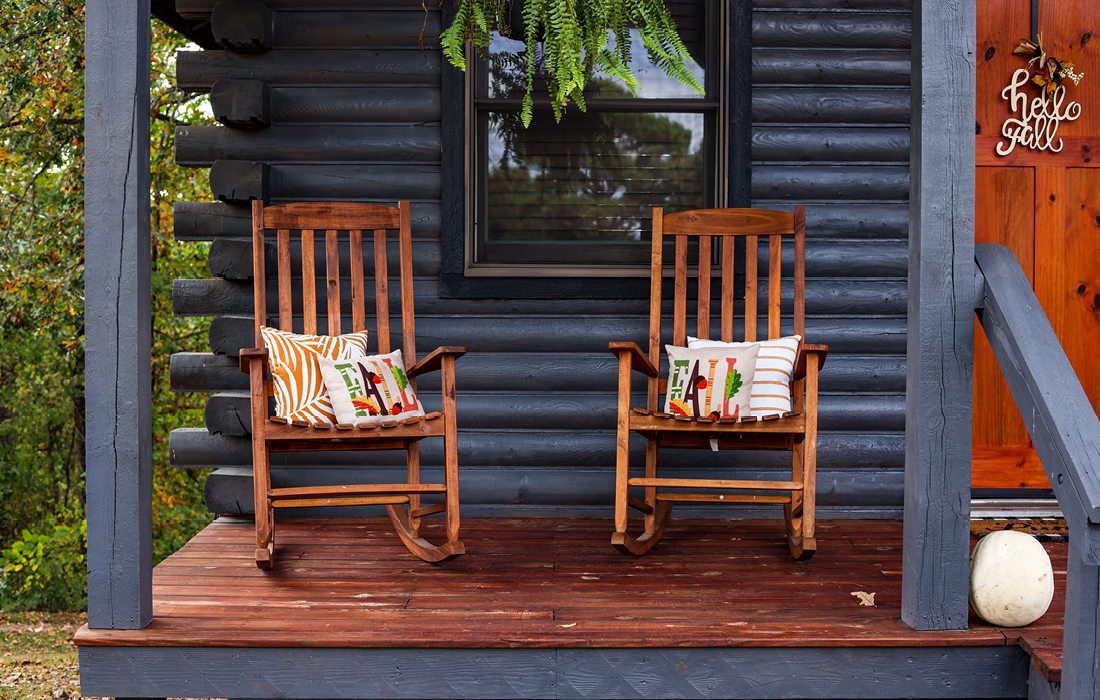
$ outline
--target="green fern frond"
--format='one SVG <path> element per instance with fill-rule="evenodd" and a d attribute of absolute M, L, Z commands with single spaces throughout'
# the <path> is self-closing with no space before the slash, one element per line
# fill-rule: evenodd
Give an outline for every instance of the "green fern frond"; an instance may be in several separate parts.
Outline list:
<path fill-rule="evenodd" d="M 521 15 L 524 25 L 522 60 L 526 84 L 519 115 L 525 127 L 533 120 L 533 93 L 536 77 L 541 73 L 545 78 L 554 118 L 559 121 L 570 102 L 585 111 L 585 88 L 597 72 L 623 84 L 635 96 L 640 83 L 629 68 L 632 50 L 631 29 L 635 27 L 651 62 L 668 76 L 701 93 L 705 90 L 691 69 L 694 61 L 679 34 L 674 20 L 663 0 L 452 0 L 457 3 L 454 19 L 439 35 L 444 56 L 455 67 L 466 71 L 469 47 L 486 56 L 493 30 L 510 37 L 509 19 L 513 2 L 522 2 Z"/>

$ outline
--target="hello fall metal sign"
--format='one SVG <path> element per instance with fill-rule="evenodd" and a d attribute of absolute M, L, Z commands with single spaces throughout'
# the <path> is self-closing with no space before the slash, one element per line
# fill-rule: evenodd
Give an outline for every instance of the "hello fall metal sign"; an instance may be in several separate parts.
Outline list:
<path fill-rule="evenodd" d="M 1062 123 L 1079 119 L 1082 105 L 1076 101 L 1067 101 L 1066 92 L 1067 80 L 1077 86 L 1084 74 L 1075 72 L 1073 63 L 1063 62 L 1045 53 L 1041 46 L 1041 37 L 1033 41 L 1022 39 L 1012 53 L 1030 56 L 1027 66 L 1016 70 L 1000 95 L 1008 102 L 1013 114 L 1002 123 L 1001 135 L 1005 139 L 996 145 L 996 153 L 1001 156 L 1009 155 L 1017 146 L 1033 150 L 1056 153 L 1062 150 L 1063 142 L 1057 131 Z M 1028 88 L 1036 86 L 1040 89 L 1038 96 L 1034 96 Z"/>

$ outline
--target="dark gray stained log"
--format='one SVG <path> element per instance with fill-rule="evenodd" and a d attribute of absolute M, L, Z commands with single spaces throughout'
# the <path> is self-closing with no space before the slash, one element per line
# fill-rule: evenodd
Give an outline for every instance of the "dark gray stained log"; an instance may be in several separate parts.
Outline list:
<path fill-rule="evenodd" d="M 174 353 L 170 359 L 170 380 L 172 391 L 191 392 L 217 391 L 228 389 L 247 389 L 248 379 L 244 373 L 240 372 L 239 363 L 235 358 L 196 352 Z"/>
<path fill-rule="evenodd" d="M 210 91 L 210 106 L 215 119 L 227 126 L 239 128 L 262 128 L 271 124 L 270 103 L 270 91 L 261 80 L 227 79 L 216 80 Z M 177 148 L 176 153 L 177 163 L 180 156 L 180 147 L 186 145 L 186 141 L 180 142 L 177 136 Z"/>
<path fill-rule="evenodd" d="M 972 2 L 943 3 L 936 0 L 917 0 L 914 5 L 914 95 L 908 334 L 908 359 L 902 619 L 915 629 L 962 629 L 967 627 L 969 574 L 971 443 L 975 289 L 974 240 L 974 157 L 975 73 L 976 9 Z"/>
<path fill-rule="evenodd" d="M 248 161 L 215 161 L 211 169 L 210 181 L 212 191 L 217 198 L 232 202 L 241 202 L 260 198 L 276 200 L 289 200 L 297 193 L 300 199 L 327 200 L 347 199 L 356 201 L 382 199 L 393 202 L 402 197 L 413 199 L 439 199 L 439 169 L 437 165 L 314 165 L 294 165 L 257 163 Z"/>
<path fill-rule="evenodd" d="M 422 46 L 425 51 L 438 51 L 438 39 L 441 28 L 437 4 L 425 4 L 409 3 L 403 11 L 378 10 L 364 13 L 361 6 L 349 11 L 332 10 L 319 12 L 304 11 L 275 11 L 274 16 L 274 45 L 280 49 L 345 49 Z M 308 4 L 295 9 L 311 9 Z M 432 11 L 425 12 L 425 7 Z"/>
<path fill-rule="evenodd" d="M 881 124 L 886 123 L 904 124 L 908 122 L 910 99 L 908 88 L 870 88 L 845 86 L 843 87 L 781 88 L 757 87 L 753 90 L 752 103 L 752 116 L 754 123 L 784 123 L 788 122 L 811 123 Z"/>
<path fill-rule="evenodd" d="M 460 405 L 459 428 L 463 430 L 615 430 L 616 396 L 615 392 L 555 393 L 530 394 L 528 386 L 519 388 L 519 393 L 508 393 L 495 389 L 472 391 L 459 384 L 464 390 Z M 904 431 L 904 406 L 899 396 L 885 394 L 863 395 L 839 394 L 823 394 L 820 399 L 819 419 L 822 431 Z M 249 397 L 245 392 L 222 392 L 208 397 L 205 407 L 205 425 L 212 435 L 245 436 L 251 435 Z M 426 410 L 439 410 L 439 399 L 425 384 L 421 389 L 420 398 Z M 635 405 L 644 405 L 644 392 L 635 396 Z"/>
<path fill-rule="evenodd" d="M 275 122 L 284 124 L 301 123 L 409 123 L 438 122 L 441 117 L 440 91 L 431 87 L 407 86 L 371 86 L 311 87 L 285 86 L 272 89 L 272 117 Z"/>
<path fill-rule="evenodd" d="M 903 163 L 908 161 L 909 140 L 907 128 L 881 128 L 877 129 L 818 127 L 770 127 L 754 127 L 752 134 L 752 158 L 756 161 L 869 161 Z"/>
<path fill-rule="evenodd" d="M 86 5 L 85 141 L 84 295 L 86 422 L 84 426 L 86 466 L 88 625 L 103 629 L 142 629 L 152 620 L 152 453 L 149 158 L 149 84 L 150 4 L 131 0 L 90 0 Z"/>
<path fill-rule="evenodd" d="M 417 298 L 426 300 L 417 303 L 416 310 L 421 314 L 461 313 L 466 314 L 584 314 L 598 310 L 605 313 L 628 314 L 644 313 L 648 306 L 645 300 L 617 299 L 607 300 L 596 306 L 589 300 L 531 300 L 469 299 L 455 300 L 439 298 L 439 284 L 436 278 L 419 279 L 415 285 Z M 811 278 L 808 282 L 805 298 L 807 313 L 826 315 L 864 314 L 886 316 L 905 316 L 906 286 L 904 280 L 875 280 L 831 278 L 827 280 L 815 280 Z M 175 280 L 173 287 L 173 306 L 176 314 L 182 316 L 247 315 L 252 313 L 253 286 L 247 282 L 227 280 Z M 350 316 L 350 282 L 342 279 L 340 296 L 345 314 Z M 268 285 L 269 315 L 277 312 L 277 289 L 273 283 Z M 319 292 L 316 309 L 322 313 L 327 309 L 327 295 Z M 793 303 L 793 291 L 784 286 L 783 302 L 789 309 Z M 391 307 L 396 311 L 400 293 L 391 286 Z M 760 297 L 761 304 L 768 298 L 762 290 Z M 671 299 L 665 305 L 671 314 Z M 294 285 L 296 299 L 299 286 Z"/>
<path fill-rule="evenodd" d="M 791 12 L 758 12 L 753 15 L 752 42 L 754 47 L 778 47 L 801 48 L 807 46 L 834 48 L 880 49 L 908 49 L 910 44 L 910 20 L 904 15 L 873 13 L 813 13 L 805 11 Z"/>
<path fill-rule="evenodd" d="M 468 467 L 490 467 L 524 469 L 531 476 L 542 467 L 592 468 L 604 471 L 606 478 L 613 479 L 614 474 L 608 465 L 614 454 L 614 435 L 604 431 L 524 431 L 462 430 L 459 435 L 460 463 Z M 863 470 L 868 479 L 873 474 L 889 474 L 900 483 L 904 449 L 904 439 L 896 433 L 854 433 L 832 432 L 820 437 L 819 466 L 823 472 L 838 470 Z M 250 440 L 238 437 L 212 436 L 203 428 L 182 428 L 171 431 L 169 448 L 172 466 L 187 468 L 251 465 Z M 673 450 L 662 450 L 662 463 L 668 467 L 687 472 L 706 469 L 732 471 L 731 465 L 774 470 L 789 469 L 790 457 L 780 452 Z M 392 451 L 369 452 L 277 453 L 272 457 L 273 474 L 281 467 L 317 464 L 354 468 L 403 465 L 400 454 Z M 440 440 L 428 439 L 421 442 L 424 464 L 442 465 L 442 445 Z M 644 458 L 644 446 L 639 442 L 632 447 L 632 459 Z M 819 487 L 823 493 L 830 491 L 829 474 L 824 474 Z M 551 492 L 536 496 L 545 499 L 557 498 Z"/>
<path fill-rule="evenodd" d="M 221 200 L 235 202 L 267 199 L 270 186 L 270 167 L 265 163 L 253 161 L 222 160 L 213 162 L 209 174 L 209 183 L 214 196 Z"/>
<path fill-rule="evenodd" d="M 543 392 L 570 392 L 582 385 L 587 391 L 612 392 L 617 386 L 616 359 L 607 352 L 580 353 L 576 352 L 548 353 L 476 353 L 468 353 L 457 366 L 458 385 L 461 391 L 501 392 L 522 392 L 536 386 Z M 841 355 L 828 358 L 829 373 L 821 376 L 822 392 L 841 394 L 901 394 L 905 389 L 904 363 L 902 358 L 886 355 Z M 248 377 L 240 372 L 236 358 L 208 353 L 176 353 L 171 357 L 170 380 L 172 391 L 198 392 L 246 391 Z M 418 386 L 425 391 L 437 391 L 440 386 L 438 374 L 428 374 L 418 378 Z"/>
<path fill-rule="evenodd" d="M 251 241 L 251 213 L 248 205 L 218 202 L 178 202 L 173 206 L 175 239 L 183 241 L 209 241 L 221 238 L 234 238 Z M 414 234 L 419 238 L 438 238 L 440 219 L 439 203 L 435 201 L 412 202 L 411 215 Z M 394 199 L 375 200 L 375 202 L 390 205 L 395 203 Z"/>
<path fill-rule="evenodd" d="M 417 316 L 417 347 L 425 350 L 444 345 L 465 345 L 475 352 L 606 352 L 609 337 L 641 343 L 647 337 L 648 321 L 646 317 L 559 316 L 545 317 L 519 316 Z M 806 318 L 806 335 L 812 342 L 829 344 L 833 353 L 876 354 L 902 355 L 905 345 L 905 321 L 897 318 L 814 318 Z M 218 317 L 212 321 L 209 332 L 210 349 L 217 354 L 237 355 L 241 348 L 252 347 L 254 343 L 254 327 L 251 317 Z M 401 333 L 391 330 L 395 345 Z M 295 317 L 295 329 L 301 329 L 301 319 Z M 373 327 L 373 319 L 367 318 L 367 327 Z M 789 321 L 785 321 L 785 332 L 790 332 Z"/>
<path fill-rule="evenodd" d="M 239 78 L 258 79 L 272 86 L 283 84 L 304 85 L 346 84 L 351 85 L 435 85 L 439 78 L 440 53 L 411 48 L 407 50 L 367 50 L 345 51 L 301 50 L 282 51 L 274 50 L 262 55 L 240 54 L 227 51 L 182 51 L 177 54 L 177 82 L 180 89 L 205 93 L 219 78 Z"/>
<path fill-rule="evenodd" d="M 268 7 L 274 10 L 283 10 L 294 11 L 315 10 L 334 11 L 363 9 L 364 5 L 363 0 L 325 0 L 321 2 L 314 2 L 310 0 L 264 0 Z M 215 4 L 222 0 L 176 0 L 176 9 L 182 17 L 194 19 L 208 19 Z M 377 11 L 386 12 L 410 12 L 410 4 L 398 0 L 380 0 L 371 3 L 370 8 Z M 415 9 L 420 10 L 420 5 L 414 5 Z"/>
<path fill-rule="evenodd" d="M 628 697 L 671 698 L 777 698 L 1024 697 L 1029 669 L 1026 655 L 1016 646 L 966 648 L 813 648 L 779 649 L 756 648 L 632 649 L 350 649 L 81 647 L 80 656 L 83 691 L 100 695 L 240 697 L 256 688 L 269 689 L 271 697 L 312 698 L 320 687 L 329 698 L 605 698 Z"/>
<path fill-rule="evenodd" d="M 269 163 L 352 162 L 407 162 L 438 163 L 440 147 L 439 129 L 437 125 L 372 125 L 333 125 L 275 126 L 259 131 L 245 131 L 217 126 L 181 126 L 176 128 L 176 163 L 187 166 L 208 166 L 217 160 L 262 161 Z"/>
<path fill-rule="evenodd" d="M 833 166 L 816 164 L 793 167 L 786 165 L 757 165 L 753 167 L 752 192 L 754 199 L 799 201 L 805 199 L 827 200 L 831 199 L 846 200 L 866 199 L 869 192 L 874 192 L 876 199 L 906 200 L 909 192 L 908 168 L 901 166 L 879 166 L 859 165 Z"/>
<path fill-rule="evenodd" d="M 754 48 L 752 55 L 754 84 L 788 85 L 864 85 L 873 86 L 896 85 L 903 86 L 908 84 L 910 69 L 909 51 L 903 50 L 888 50 L 824 49 L 815 48 Z"/>
<path fill-rule="evenodd" d="M 912 7 L 912 0 L 754 0 L 753 5 L 755 11 L 772 10 L 786 10 L 811 9 L 821 12 L 842 12 L 853 9 L 858 10 L 899 13 L 908 15 Z M 205 0 L 181 0 L 186 4 Z"/>
<path fill-rule="evenodd" d="M 274 32 L 273 14 L 264 3 L 254 0 L 222 0 L 213 6 L 210 17 L 211 31 L 218 44 L 229 50 L 241 52 L 262 52 L 272 48 Z"/>

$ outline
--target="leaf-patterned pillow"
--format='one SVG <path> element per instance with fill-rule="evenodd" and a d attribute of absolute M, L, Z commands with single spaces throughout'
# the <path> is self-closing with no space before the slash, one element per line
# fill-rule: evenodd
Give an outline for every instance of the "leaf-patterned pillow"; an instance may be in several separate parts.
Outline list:
<path fill-rule="evenodd" d="M 275 415 L 291 420 L 300 421 L 319 426 L 331 426 L 336 419 L 321 373 L 319 359 L 344 359 L 367 356 L 367 335 L 365 331 L 336 336 L 298 334 L 269 327 L 261 327 L 261 334 L 268 353 L 268 361 L 273 380 L 275 403 Z"/>
<path fill-rule="evenodd" d="M 714 420 L 738 420 L 749 415 L 749 400 L 759 347 L 753 346 L 735 349 L 691 349 L 668 345 L 665 349 L 670 363 L 664 412 L 675 415 Z"/>
<path fill-rule="evenodd" d="M 321 372 L 330 395 L 337 422 L 343 424 L 366 425 L 424 415 L 424 411 L 406 374 L 401 351 L 395 350 L 388 354 L 342 360 L 320 359 Z"/>

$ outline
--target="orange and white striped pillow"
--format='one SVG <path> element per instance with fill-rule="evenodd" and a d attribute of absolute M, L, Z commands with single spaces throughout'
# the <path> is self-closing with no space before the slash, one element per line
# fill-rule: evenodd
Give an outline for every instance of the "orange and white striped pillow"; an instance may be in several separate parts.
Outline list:
<path fill-rule="evenodd" d="M 276 415 L 291 420 L 301 421 L 320 426 L 333 426 L 336 418 L 322 375 L 319 361 L 321 357 L 335 360 L 360 358 L 367 355 L 367 331 L 336 336 L 314 335 L 303 335 L 268 327 L 261 327 L 263 342 L 268 351 L 268 361 L 273 380 Z"/>
<path fill-rule="evenodd" d="M 758 417 L 789 412 L 792 407 L 791 390 L 790 386 L 802 336 L 794 335 L 755 343 L 741 342 L 729 343 L 688 337 L 688 347 L 692 349 L 723 348 L 738 348 L 755 344 L 760 346 L 751 388 L 750 409 L 752 415 Z"/>

